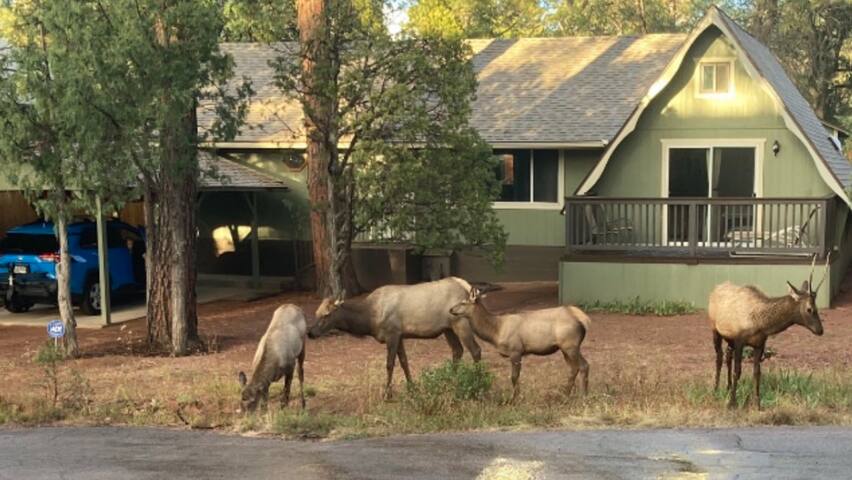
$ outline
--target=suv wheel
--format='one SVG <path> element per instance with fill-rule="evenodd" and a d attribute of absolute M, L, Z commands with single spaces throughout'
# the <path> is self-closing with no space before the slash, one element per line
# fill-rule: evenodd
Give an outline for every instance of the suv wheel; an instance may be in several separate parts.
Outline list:
<path fill-rule="evenodd" d="M 14 313 L 24 313 L 28 311 L 33 305 L 32 303 L 28 303 L 21 300 L 17 295 L 14 295 L 9 298 L 7 297 L 5 304 L 5 307 L 9 312 Z"/>
<path fill-rule="evenodd" d="M 100 285 L 96 278 L 93 277 L 86 281 L 81 304 L 81 310 L 87 315 L 99 315 L 101 306 Z"/>

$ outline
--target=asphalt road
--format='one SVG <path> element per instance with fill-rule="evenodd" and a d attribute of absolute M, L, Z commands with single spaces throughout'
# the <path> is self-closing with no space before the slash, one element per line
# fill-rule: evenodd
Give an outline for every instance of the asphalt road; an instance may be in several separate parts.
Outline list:
<path fill-rule="evenodd" d="M 270 479 L 318 480 L 323 479 L 549 479 L 720 478 L 823 479 L 852 477 L 852 428 L 764 428 L 708 430 L 656 430 L 518 433 L 498 432 L 409 436 L 334 442 L 305 442 L 243 437 L 206 432 L 108 427 L 104 428 L 52 428 L 9 430 L 0 429 L 0 479 Z"/>

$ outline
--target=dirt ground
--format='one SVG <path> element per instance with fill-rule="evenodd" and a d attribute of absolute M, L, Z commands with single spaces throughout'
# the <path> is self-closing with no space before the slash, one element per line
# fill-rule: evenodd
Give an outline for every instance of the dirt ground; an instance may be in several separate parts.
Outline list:
<path fill-rule="evenodd" d="M 78 332 L 84 357 L 68 363 L 71 367 L 83 373 L 96 393 L 120 394 L 138 399 L 190 395 L 195 385 L 214 380 L 235 391 L 237 371 L 248 369 L 258 340 L 262 335 L 275 308 L 284 303 L 294 303 L 302 307 L 311 321 L 319 299 L 308 293 L 288 293 L 250 302 L 218 302 L 202 305 L 199 310 L 201 334 L 216 353 L 179 358 L 169 358 L 138 354 L 145 332 L 144 318 L 100 330 L 85 330 Z M 654 378 L 712 377 L 714 355 L 711 339 L 704 312 L 671 317 L 635 316 L 601 313 L 591 313 L 593 324 L 582 349 L 591 366 L 591 391 L 608 390 L 617 379 L 651 372 Z M 349 385 L 376 382 L 370 388 L 378 394 L 384 371 L 385 347 L 372 339 L 337 334 L 308 342 L 305 368 L 307 384 L 316 387 L 316 397 L 310 400 L 311 406 L 335 412 L 357 409 L 350 395 L 345 401 L 334 393 Z M 769 346 L 778 353 L 764 363 L 765 368 L 824 369 L 849 369 L 852 356 L 852 279 L 850 275 L 833 308 L 821 312 L 825 330 L 824 336 L 816 337 L 803 328 L 795 327 L 770 340 Z M 29 391 L 35 391 L 41 368 L 32 362 L 36 352 L 46 339 L 44 328 L 18 327 L 0 327 L 0 398 L 14 399 Z M 557 304 L 557 285 L 553 283 L 506 284 L 504 290 L 491 293 L 485 302 L 491 309 L 499 312 L 551 306 Z M 524 388 L 552 389 L 564 384 L 564 362 L 561 355 L 525 358 L 521 380 Z M 443 338 L 433 340 L 406 340 L 406 349 L 415 376 L 424 368 L 448 360 L 451 351 Z M 508 361 L 498 356 L 494 349 L 480 341 L 484 358 L 500 382 L 506 382 L 510 369 Z M 396 388 L 400 388 L 402 372 L 397 368 Z"/>

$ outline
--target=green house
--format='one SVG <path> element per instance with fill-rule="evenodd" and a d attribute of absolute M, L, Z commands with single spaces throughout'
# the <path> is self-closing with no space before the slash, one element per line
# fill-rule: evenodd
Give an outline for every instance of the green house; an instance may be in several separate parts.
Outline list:
<path fill-rule="evenodd" d="M 850 261 L 849 208 L 850 165 L 842 153 L 839 131 L 826 129 L 770 51 L 714 6 L 690 34 L 470 41 L 479 84 L 471 121 L 501 160 L 502 196 L 493 204 L 510 237 L 504 269 L 496 271 L 472 252 L 454 252 L 450 273 L 478 280 L 503 281 L 559 280 L 562 302 L 629 300 L 635 298 L 681 300 L 703 306 L 711 286 L 725 280 L 758 285 L 772 295 L 785 291 L 785 279 L 797 284 L 809 277 L 813 256 L 821 266 L 830 253 L 830 274 L 818 300 L 824 307 L 838 288 Z M 267 192 L 260 197 L 260 224 L 251 231 L 272 251 L 308 251 L 309 233 L 303 215 L 307 208 L 301 111 L 297 104 L 284 98 L 275 86 L 269 62 L 278 54 L 273 47 L 243 43 L 222 45 L 235 58 L 238 76 L 252 77 L 257 94 L 249 112 L 249 127 L 233 141 L 209 145 L 218 155 L 276 176 L 288 185 L 287 191 Z M 358 275 L 367 282 L 413 281 L 412 275 L 394 273 L 394 267 L 410 265 L 405 245 L 386 245 L 374 238 L 360 238 Z M 216 226 L 216 210 L 201 211 L 201 216 Z"/>

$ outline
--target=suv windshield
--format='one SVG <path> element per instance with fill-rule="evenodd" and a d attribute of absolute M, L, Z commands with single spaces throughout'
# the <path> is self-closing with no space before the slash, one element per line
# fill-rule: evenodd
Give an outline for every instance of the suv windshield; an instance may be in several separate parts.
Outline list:
<path fill-rule="evenodd" d="M 51 234 L 30 234 L 10 233 L 0 241 L 0 253 L 16 253 L 33 254 L 52 253 L 59 250 L 59 246 L 56 237 Z"/>

